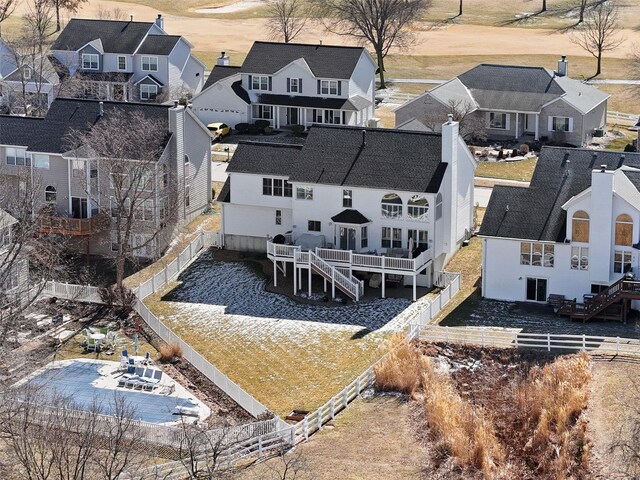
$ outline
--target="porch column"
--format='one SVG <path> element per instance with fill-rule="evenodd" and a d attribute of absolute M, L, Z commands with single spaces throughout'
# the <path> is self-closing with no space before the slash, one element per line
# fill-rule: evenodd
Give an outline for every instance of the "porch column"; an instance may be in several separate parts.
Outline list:
<path fill-rule="evenodd" d="M 534 140 L 538 141 L 539 139 L 539 114 L 536 114 L 535 117 L 535 125 Z"/>
<path fill-rule="evenodd" d="M 323 277 L 324 285 L 324 292 L 326 295 L 327 289 L 327 281 L 325 277 Z"/>
<path fill-rule="evenodd" d="M 279 114 L 279 110 L 280 110 L 278 106 L 274 106 L 273 109 L 274 109 L 275 127 L 276 129 L 280 128 Z"/>
<path fill-rule="evenodd" d="M 302 125 L 306 126 L 305 127 L 306 129 L 307 125 L 307 109 L 305 108 L 303 108 L 302 111 L 303 120 Z"/>
<path fill-rule="evenodd" d="M 517 139 L 519 136 L 519 114 L 517 111 L 515 114 L 515 138 Z"/>

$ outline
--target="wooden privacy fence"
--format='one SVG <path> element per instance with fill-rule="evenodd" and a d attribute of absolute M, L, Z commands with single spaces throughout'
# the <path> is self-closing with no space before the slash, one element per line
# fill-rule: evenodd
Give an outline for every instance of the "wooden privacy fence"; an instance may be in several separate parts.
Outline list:
<path fill-rule="evenodd" d="M 541 334 L 481 328 L 465 327 L 446 327 L 430 325 L 422 326 L 415 324 L 409 324 L 409 337 L 432 342 L 471 344 L 486 347 L 521 348 L 543 349 L 550 352 L 554 350 L 567 351 L 585 351 L 597 355 L 640 355 L 640 339 L 582 335 Z"/>
<path fill-rule="evenodd" d="M 324 424 L 331 420 L 364 390 L 371 386 L 375 380 L 375 366 L 385 359 L 389 352 L 366 370 L 319 408 L 294 425 L 296 441 L 308 440 L 309 436 L 321 429 Z M 414 315 L 408 318 L 405 322 L 398 325 L 398 330 L 403 330 L 409 325 L 409 334 L 403 341 L 408 341 L 415 337 L 412 329 L 423 325 L 437 315 L 440 311 L 449 301 L 453 295 L 459 291 L 461 277 L 459 273 L 439 272 L 436 279 L 442 289 L 438 295 L 429 301 L 425 301 Z"/>

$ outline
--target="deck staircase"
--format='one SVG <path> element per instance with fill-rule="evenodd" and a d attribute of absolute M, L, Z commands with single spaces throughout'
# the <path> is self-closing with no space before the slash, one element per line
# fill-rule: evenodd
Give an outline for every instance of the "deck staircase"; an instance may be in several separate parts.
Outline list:
<path fill-rule="evenodd" d="M 348 273 L 344 268 L 335 267 L 326 262 L 322 258 L 312 251 L 306 253 L 302 258 L 307 257 L 311 270 L 331 282 L 339 289 L 354 301 L 359 301 L 364 292 L 364 283 Z M 341 270 L 345 272 L 343 274 Z"/>
<path fill-rule="evenodd" d="M 575 299 L 572 301 L 565 300 L 558 308 L 558 314 L 569 316 L 572 320 L 576 319 L 584 322 L 604 313 L 611 306 L 623 300 L 640 300 L 640 281 L 628 280 L 622 278 L 604 290 L 594 297 L 585 299 L 584 303 L 577 303 Z"/>

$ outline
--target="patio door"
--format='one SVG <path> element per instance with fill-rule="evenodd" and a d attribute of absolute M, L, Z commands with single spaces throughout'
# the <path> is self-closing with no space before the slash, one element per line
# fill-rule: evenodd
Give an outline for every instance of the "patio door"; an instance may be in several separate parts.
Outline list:
<path fill-rule="evenodd" d="M 547 302 L 547 279 L 541 278 L 535 278 L 527 277 L 526 282 L 526 297 L 528 301 L 543 302 Z"/>
<path fill-rule="evenodd" d="M 295 125 L 299 124 L 299 109 L 297 108 L 288 107 L 287 110 L 287 124 L 290 125 Z"/>
<path fill-rule="evenodd" d="M 342 250 L 356 250 L 356 229 L 351 227 L 339 227 L 339 248 Z"/>
<path fill-rule="evenodd" d="M 87 199 L 78 197 L 72 197 L 72 218 L 88 218 Z"/>

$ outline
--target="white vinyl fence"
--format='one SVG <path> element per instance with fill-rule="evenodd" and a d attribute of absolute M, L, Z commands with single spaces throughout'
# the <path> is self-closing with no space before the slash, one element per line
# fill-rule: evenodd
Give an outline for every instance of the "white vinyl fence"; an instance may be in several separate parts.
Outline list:
<path fill-rule="evenodd" d="M 321 429 L 324 424 L 331 420 L 364 390 L 371 386 L 375 379 L 375 366 L 384 359 L 385 355 L 356 378 L 321 407 L 309 414 L 294 426 L 297 441 L 307 440 L 309 436 Z M 407 325 L 424 325 L 438 314 L 460 288 L 461 275 L 459 273 L 439 272 L 436 279 L 436 284 L 442 288 L 438 295 L 430 301 L 425 301 L 417 312 L 403 324 L 399 325 L 398 329 L 405 329 Z M 413 336 L 408 336 L 404 341 L 411 340 Z M 409 332 L 414 332 L 410 327 Z"/>
<path fill-rule="evenodd" d="M 49 281 L 45 285 L 41 293 L 42 296 L 59 298 L 81 302 L 96 303 L 104 303 L 100 296 L 98 287 L 87 285 L 79 285 Z"/>
<path fill-rule="evenodd" d="M 446 327 L 431 325 L 421 326 L 412 323 L 409 327 L 409 338 L 417 338 L 421 340 L 432 342 L 471 344 L 484 347 L 523 348 L 542 349 L 550 352 L 554 350 L 567 351 L 587 351 L 596 355 L 640 355 L 640 339 L 633 339 L 617 337 L 578 335 L 543 334 L 520 332 L 508 330 L 466 327 Z"/>

